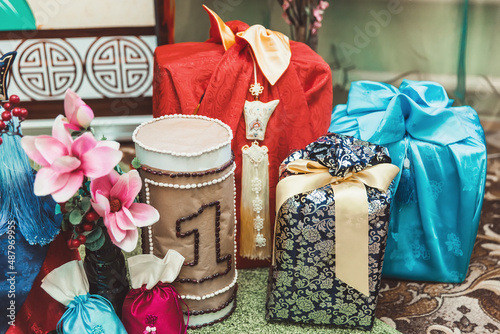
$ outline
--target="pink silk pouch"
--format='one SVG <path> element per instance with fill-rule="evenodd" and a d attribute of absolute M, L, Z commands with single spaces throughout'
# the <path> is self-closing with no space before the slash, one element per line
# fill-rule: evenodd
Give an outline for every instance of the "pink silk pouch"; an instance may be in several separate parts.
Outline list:
<path fill-rule="evenodd" d="M 184 321 L 183 311 L 181 307 L 182 300 L 174 288 L 169 284 L 177 278 L 184 261 L 184 257 L 174 250 L 169 250 L 162 260 L 151 254 L 143 254 L 129 258 L 128 262 L 132 287 L 125 299 L 122 310 L 122 321 L 128 333 L 139 334 L 179 334 L 186 333 L 187 327 Z"/>

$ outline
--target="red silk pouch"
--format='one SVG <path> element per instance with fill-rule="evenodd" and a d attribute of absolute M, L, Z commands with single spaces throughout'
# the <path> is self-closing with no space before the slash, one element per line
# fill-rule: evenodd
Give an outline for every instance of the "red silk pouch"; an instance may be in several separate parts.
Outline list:
<path fill-rule="evenodd" d="M 156 257 L 150 254 L 145 254 L 132 257 L 128 259 L 132 288 L 127 295 L 124 302 L 122 310 L 122 322 L 128 333 L 149 334 L 163 334 L 161 333 L 182 334 L 187 332 L 187 326 L 184 321 L 183 311 L 181 305 L 182 301 L 179 295 L 170 283 L 176 279 L 184 261 L 184 257 L 174 250 L 169 250 L 163 260 Z"/>
<path fill-rule="evenodd" d="M 279 99 L 279 103 L 269 119 L 264 140 L 258 144 L 267 145 L 269 164 L 269 204 L 271 232 L 274 228 L 275 206 L 275 191 L 278 180 L 278 171 L 280 163 L 292 152 L 305 146 L 327 132 L 331 116 L 332 104 L 332 84 L 330 67 L 322 58 L 303 43 L 289 41 L 284 35 L 265 29 L 261 26 L 250 26 L 239 21 L 231 21 L 226 24 L 214 13 L 207 9 L 211 19 L 210 39 L 202 43 L 183 43 L 160 46 L 156 49 L 155 58 L 153 88 L 153 117 L 172 114 L 193 114 L 199 105 L 197 114 L 219 119 L 231 127 L 234 135 L 232 143 L 237 168 L 235 173 L 237 192 L 237 218 L 240 223 L 239 203 L 241 199 L 242 161 L 242 147 L 252 144 L 252 140 L 247 139 L 245 119 L 243 111 L 245 102 L 255 100 L 249 91 L 250 84 L 254 84 L 256 72 L 257 80 L 264 88 L 259 100 L 266 102 Z M 243 259 L 238 254 L 238 268 L 244 268 L 270 265 L 268 261 Z M 288 45 L 289 58 L 278 46 L 285 38 Z M 258 65 L 254 71 L 253 53 Z"/>

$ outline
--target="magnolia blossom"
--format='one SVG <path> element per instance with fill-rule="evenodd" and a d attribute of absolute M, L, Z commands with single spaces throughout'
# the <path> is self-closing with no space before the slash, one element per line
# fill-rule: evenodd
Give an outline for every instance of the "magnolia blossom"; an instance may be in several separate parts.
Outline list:
<path fill-rule="evenodd" d="M 31 159 L 42 167 L 37 173 L 34 185 L 34 193 L 38 196 L 43 196 L 51 194 L 56 202 L 64 202 L 70 199 L 78 190 L 81 186 L 85 176 L 95 178 L 107 175 L 122 158 L 122 153 L 119 149 L 119 143 L 112 141 L 97 141 L 91 133 L 86 133 L 74 140 L 66 129 L 63 120 L 63 116 L 59 115 L 55 120 L 52 131 L 52 136 L 45 135 L 37 136 L 24 136 L 21 141 L 22 147 Z"/>
<path fill-rule="evenodd" d="M 67 127 L 73 130 L 79 130 L 88 128 L 90 124 L 94 117 L 94 114 L 91 108 L 83 102 L 81 98 L 74 92 L 69 89 L 68 88 L 65 94 L 64 105 L 64 110 L 66 117 L 66 127 Z"/>
<path fill-rule="evenodd" d="M 148 204 L 138 203 L 133 203 L 142 186 L 140 176 L 136 170 L 132 170 L 125 174 L 119 175 L 114 169 L 111 173 L 105 176 L 92 180 L 90 187 L 92 198 L 91 202 L 94 209 L 103 219 L 111 239 L 113 243 L 125 251 L 130 252 L 134 250 L 136 246 L 138 238 L 138 234 L 137 227 L 142 227 L 151 225 L 159 220 L 159 214 L 157 210 Z"/>

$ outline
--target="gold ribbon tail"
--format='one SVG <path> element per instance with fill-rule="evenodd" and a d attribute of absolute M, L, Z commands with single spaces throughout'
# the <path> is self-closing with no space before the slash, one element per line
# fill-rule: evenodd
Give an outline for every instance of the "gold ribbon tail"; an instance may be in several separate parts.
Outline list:
<path fill-rule="evenodd" d="M 218 42 L 222 43 L 224 47 L 225 51 L 235 44 L 235 35 L 233 32 L 217 14 L 206 6 L 204 4 L 203 7 L 206 11 L 208 13 L 211 25 L 210 30 L 210 37 L 214 38 Z"/>
<path fill-rule="evenodd" d="M 235 35 L 247 41 L 251 48 L 254 54 L 259 67 L 264 75 L 271 85 L 274 85 L 284 73 L 287 69 L 291 60 L 291 52 L 290 43 L 288 37 L 281 33 L 267 29 L 260 25 L 253 25 L 243 32 L 239 32 Z"/>
<path fill-rule="evenodd" d="M 239 32 L 235 35 L 231 29 L 225 23 L 214 11 L 203 5 L 209 16 L 211 25 L 210 32 L 210 37 L 217 42 L 223 44 L 225 52 L 236 43 L 236 35 L 244 40 L 250 45 L 260 69 L 271 85 L 275 84 L 287 69 L 291 60 L 291 51 L 290 42 L 287 36 L 281 33 L 267 29 L 261 25 L 253 25 L 246 30 Z"/>
<path fill-rule="evenodd" d="M 368 201 L 365 187 L 363 183 L 358 181 L 348 181 L 331 185 L 334 192 L 335 206 L 335 268 L 336 276 L 344 282 L 369 297 L 369 271 L 368 254 L 369 236 L 368 213 Z"/>

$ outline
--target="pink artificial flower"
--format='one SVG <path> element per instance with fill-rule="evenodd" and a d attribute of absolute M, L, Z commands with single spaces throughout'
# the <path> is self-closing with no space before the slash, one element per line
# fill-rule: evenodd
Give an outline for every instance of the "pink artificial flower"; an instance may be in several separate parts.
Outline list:
<path fill-rule="evenodd" d="M 91 108 L 83 102 L 81 98 L 74 92 L 69 89 L 68 88 L 65 94 L 64 105 L 64 109 L 66 117 L 65 121 L 68 122 L 65 127 L 75 130 L 79 130 L 89 128 L 90 124 L 94 117 L 94 114 Z"/>
<path fill-rule="evenodd" d="M 109 174 L 91 181 L 90 187 L 92 198 L 91 202 L 94 209 L 100 216 L 104 218 L 104 222 L 113 243 L 125 251 L 130 252 L 134 250 L 136 246 L 138 238 L 138 234 L 137 227 L 142 227 L 151 225 L 159 220 L 159 214 L 157 210 L 148 204 L 138 203 L 133 203 L 142 186 L 141 178 L 136 170 L 132 170 L 125 174 L 120 175 L 114 170 Z"/>
<path fill-rule="evenodd" d="M 322 10 L 324 10 L 328 8 L 329 6 L 329 5 L 328 1 L 321 0 L 318 5 L 318 7 Z"/>
<path fill-rule="evenodd" d="M 324 10 L 320 9 L 318 8 L 320 7 L 317 7 L 313 9 L 313 15 L 317 22 L 321 22 L 323 18 L 323 16 Z"/>
<path fill-rule="evenodd" d="M 316 21 L 315 20 L 311 26 L 311 32 L 313 35 L 317 34 L 318 30 L 322 25 L 321 22 Z"/>
<path fill-rule="evenodd" d="M 22 147 L 31 159 L 42 167 L 37 173 L 34 185 L 34 193 L 38 196 L 43 196 L 51 194 L 55 201 L 60 203 L 69 200 L 78 190 L 82 184 L 84 176 L 95 178 L 107 175 L 122 158 L 122 153 L 119 149 L 119 143 L 112 141 L 97 141 L 92 134 L 87 132 L 73 141 L 63 122 L 63 116 L 59 115 L 54 122 L 52 130 L 52 136 L 45 135 L 37 136 L 24 136 L 21 140 Z"/>

